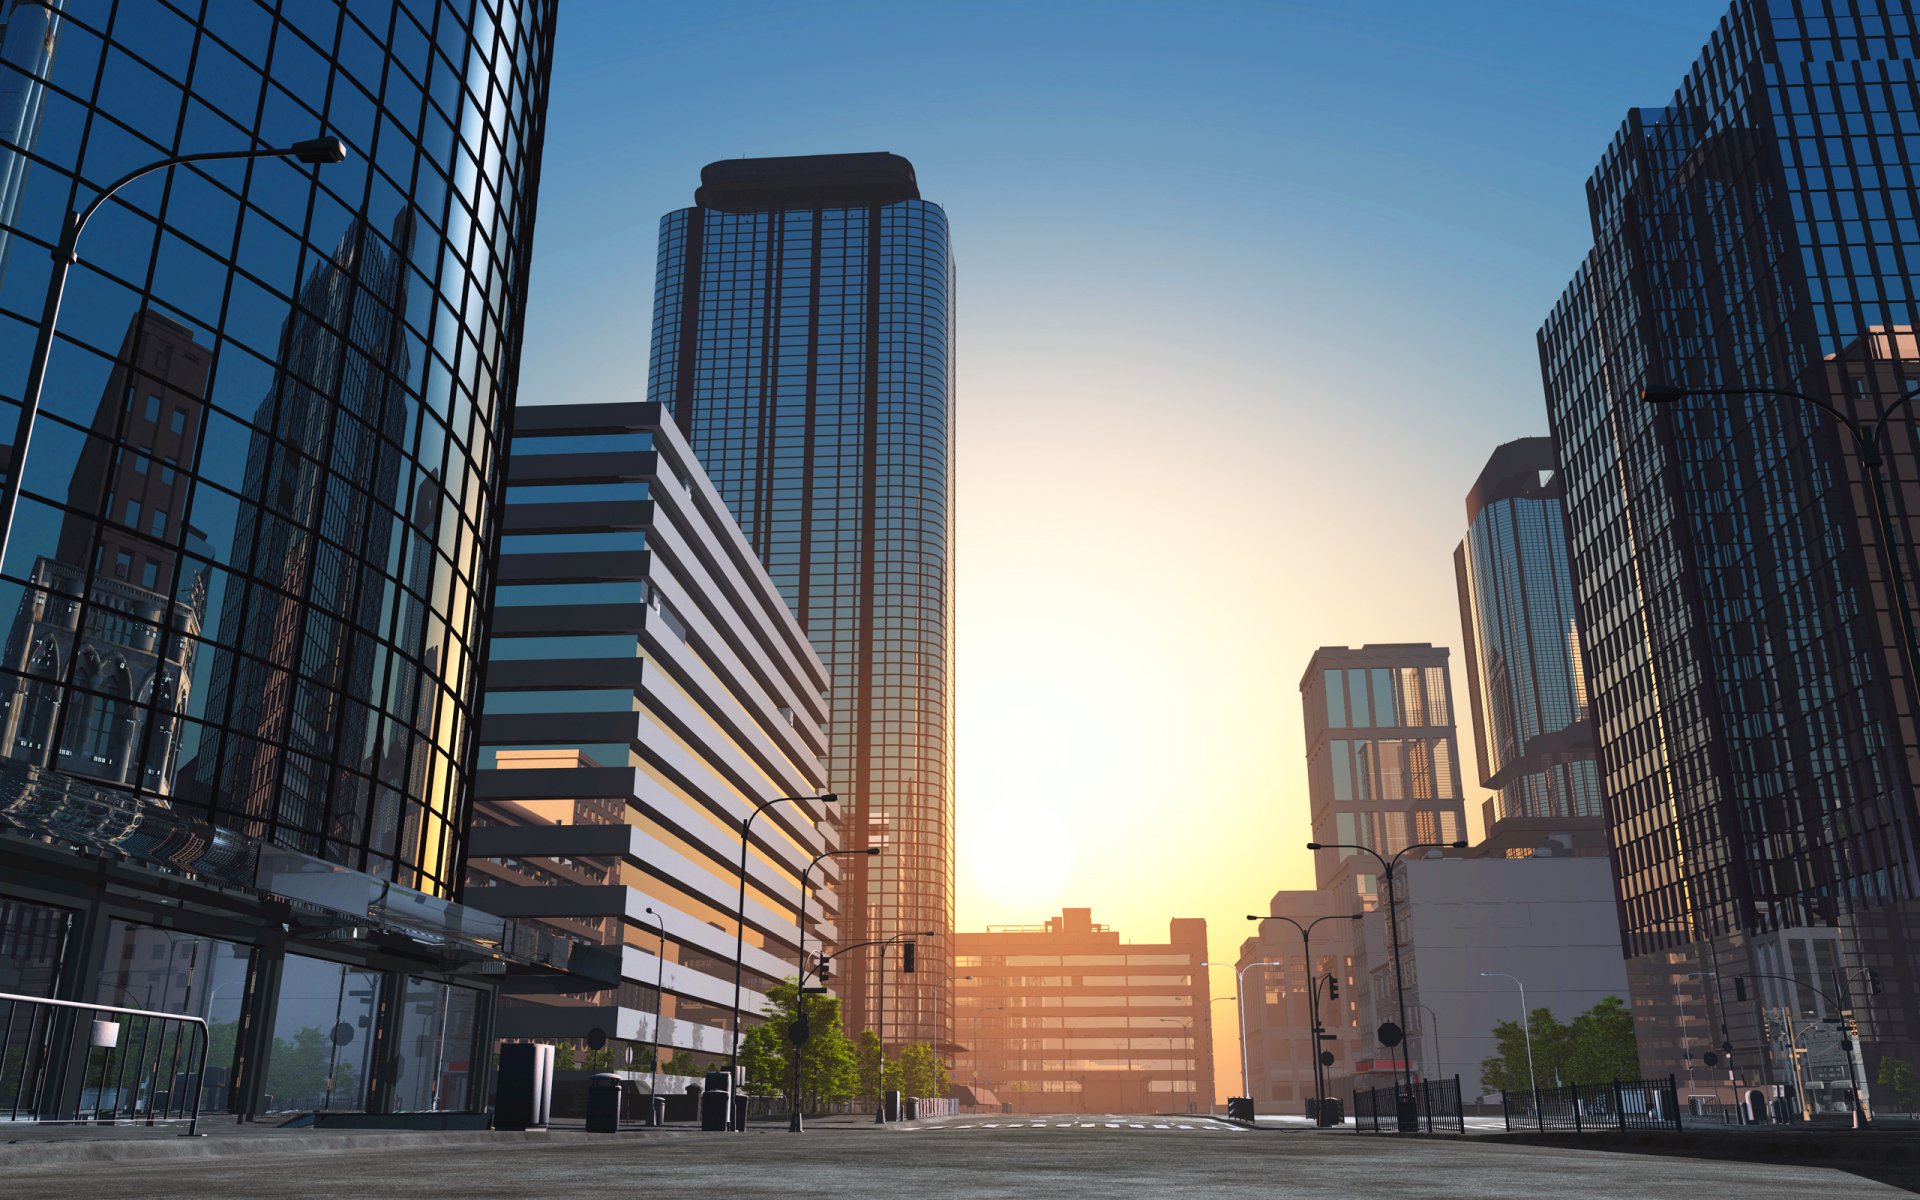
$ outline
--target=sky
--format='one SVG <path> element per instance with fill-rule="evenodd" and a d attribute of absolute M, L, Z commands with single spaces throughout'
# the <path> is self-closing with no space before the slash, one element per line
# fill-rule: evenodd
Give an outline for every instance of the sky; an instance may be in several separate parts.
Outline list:
<path fill-rule="evenodd" d="M 1031 923 L 1080 905 L 1133 941 L 1164 940 L 1170 917 L 1206 917 L 1215 960 L 1229 960 L 1275 890 L 1312 886 L 1299 678 L 1315 646 L 1423 640 L 1451 647 L 1470 823 L 1480 824 L 1451 553 L 1464 529 L 1464 496 L 1496 444 L 1546 431 L 1534 334 L 1590 244 L 1584 182 L 1630 107 L 1664 104 L 1727 7 L 1718 0 L 1180 3 L 703 3 L 568 0 L 558 30 L 519 394 L 521 403 L 643 399 L 659 216 L 690 203 L 701 165 L 725 157 L 887 150 L 913 161 L 923 195 L 950 214 L 957 265 L 957 904 L 960 929 Z M 1215 1019 L 1222 1092 L 1235 1057 L 1226 1005 Z M 1214 971 L 1213 994 L 1233 994 L 1233 971 Z"/>

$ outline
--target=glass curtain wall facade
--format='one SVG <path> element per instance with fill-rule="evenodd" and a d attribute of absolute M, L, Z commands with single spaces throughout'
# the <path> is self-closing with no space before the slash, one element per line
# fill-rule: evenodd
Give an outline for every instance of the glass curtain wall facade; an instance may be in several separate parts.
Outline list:
<path fill-rule="evenodd" d="M 46 0 L 0 0 L 0 430 L 12 437 L 61 220 L 126 171 L 178 154 L 275 146 L 329 134 L 350 148 L 346 162 L 315 168 L 276 158 L 183 165 L 132 182 L 94 216 L 80 241 L 23 470 L 12 447 L 0 448 L 21 495 L 0 580 L 0 827 L 113 849 L 139 863 L 251 892 L 251 911 L 230 913 L 221 935 L 295 942 L 354 911 L 366 926 L 369 901 L 289 921 L 282 898 L 296 894 L 325 909 L 323 876 L 381 904 L 422 902 L 447 917 L 459 887 L 504 439 L 513 400 L 556 5 L 549 0 Z M 279 949 L 249 967 L 248 1003 L 271 1004 Z M 87 998 L 97 959 L 66 964 L 62 994 Z M 81 919 L 70 949 L 82 958 L 105 952 L 92 915 Z M 0 843 L 0 893 L 25 876 L 5 864 L 15 849 Z M 443 1101 L 453 1090 L 438 1078 L 412 1090 Z"/>
<path fill-rule="evenodd" d="M 1563 505 L 1551 438 L 1536 437 L 1499 446 L 1466 499 L 1469 528 L 1454 557 L 1481 785 L 1494 793 L 1494 819 L 1600 817 L 1601 803 L 1566 542 Z"/>
<path fill-rule="evenodd" d="M 731 161 L 706 167 L 695 205 L 662 219 L 648 399 L 667 405 L 831 673 L 830 784 L 847 805 L 845 842 L 886 848 L 880 857 L 850 864 L 844 933 L 849 943 L 953 926 L 952 518 L 953 268 L 945 213 L 920 197 L 910 163 L 891 154 Z M 943 941 L 923 941 L 917 976 L 887 992 L 889 1042 L 950 1043 L 952 971 Z M 840 984 L 851 1029 L 875 1024 L 876 982 L 869 965 L 859 962 Z"/>
<path fill-rule="evenodd" d="M 1772 1083 L 1786 1075 L 1779 1059 L 1758 1053 L 1766 1012 L 1696 978 L 1698 972 L 1778 971 L 1830 988 L 1870 968 L 1889 981 L 1888 995 L 1858 1004 L 1871 1066 L 1880 1049 L 1911 1058 L 1920 1000 L 1910 935 L 1920 883 L 1916 857 L 1912 686 L 1891 646 L 1892 602 L 1879 569 L 1856 458 L 1831 418 L 1790 398 L 1692 398 L 1655 408 L 1638 399 L 1643 383 L 1796 389 L 1869 419 L 1920 381 L 1912 345 L 1919 238 L 1920 30 L 1911 4 L 1741 0 L 1730 11 L 1667 107 L 1632 111 L 1588 184 L 1595 247 L 1539 332 L 1548 413 L 1563 469 L 1577 600 L 1645 1069 L 1665 1073 L 1683 1061 L 1675 1007 L 1684 1004 L 1731 1028 L 1738 1084 Z M 1888 456 L 1899 556 L 1911 572 L 1920 495 L 1911 423 L 1895 426 Z M 1792 947 L 1845 931 L 1839 977 Z M 1764 1003 L 1793 1004 L 1767 986 Z"/>
<path fill-rule="evenodd" d="M 1412 843 L 1449 843 L 1466 836 L 1448 673 L 1448 650 L 1426 644 L 1384 644 L 1357 648 L 1323 647 L 1316 651 L 1301 682 L 1305 718 L 1313 840 L 1324 844 L 1364 845 L 1388 859 Z M 1315 851 L 1317 888 L 1349 894 L 1370 910 L 1379 899 L 1379 873 L 1374 860 L 1353 850 Z"/>

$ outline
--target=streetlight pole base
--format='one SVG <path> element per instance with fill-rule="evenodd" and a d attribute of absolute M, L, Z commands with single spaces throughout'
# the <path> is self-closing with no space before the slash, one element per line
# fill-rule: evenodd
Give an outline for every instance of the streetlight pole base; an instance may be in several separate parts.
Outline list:
<path fill-rule="evenodd" d="M 804 1131 L 803 1126 L 803 1119 L 801 1114 L 797 1109 L 790 1115 L 789 1126 L 789 1132 L 794 1133 L 800 1133 Z"/>

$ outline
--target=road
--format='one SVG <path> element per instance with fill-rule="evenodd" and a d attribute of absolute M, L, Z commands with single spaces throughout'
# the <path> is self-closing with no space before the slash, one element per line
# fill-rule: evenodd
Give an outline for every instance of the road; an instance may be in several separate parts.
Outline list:
<path fill-rule="evenodd" d="M 249 1139 L 244 1153 L 216 1157 L 0 1167 L 0 1193 L 36 1197 L 192 1197 L 200 1200 L 251 1197 L 559 1197 L 645 1194 L 696 1197 L 1081 1197 L 1196 1195 L 1248 1200 L 1278 1197 L 1511 1197 L 1517 1200 L 1741 1196 L 1746 1200 L 1803 1200 L 1809 1195 L 1844 1194 L 1851 1200 L 1907 1193 L 1833 1170 L 1502 1145 L 1466 1140 L 1241 1129 L 1204 1118 L 1072 1117 L 1047 1118 L 956 1118 L 895 1127 L 821 1126 L 799 1136 L 769 1129 L 738 1135 L 640 1132 L 609 1137 L 554 1133 L 551 1142 L 303 1151 L 281 1149 L 274 1139 Z"/>

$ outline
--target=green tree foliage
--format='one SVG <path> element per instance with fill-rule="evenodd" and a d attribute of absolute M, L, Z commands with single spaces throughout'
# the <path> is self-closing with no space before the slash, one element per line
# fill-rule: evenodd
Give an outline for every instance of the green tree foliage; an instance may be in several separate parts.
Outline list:
<path fill-rule="evenodd" d="M 559 1071 L 568 1071 L 578 1069 L 578 1061 L 576 1048 L 571 1042 L 554 1043 L 555 1057 L 554 1070 Z"/>
<path fill-rule="evenodd" d="M 1881 1060 L 1875 1082 L 1876 1086 L 1885 1089 L 1893 1101 L 1902 1108 L 1912 1108 L 1920 1098 L 1920 1081 L 1912 1064 L 1902 1059 L 1888 1057 Z"/>
<path fill-rule="evenodd" d="M 1619 997 L 1609 996 L 1569 1023 L 1563 1023 L 1545 1007 L 1530 1011 L 1533 1075 L 1542 1089 L 1573 1083 L 1587 1084 L 1639 1078 L 1640 1072 L 1632 1012 Z M 1490 1091 L 1525 1092 L 1530 1086 L 1526 1029 L 1519 1021 L 1500 1021 L 1494 1028 L 1498 1053 L 1481 1061 L 1482 1085 Z"/>
<path fill-rule="evenodd" d="M 705 1070 L 695 1061 L 691 1053 L 684 1049 L 678 1049 L 659 1069 L 666 1074 L 694 1077 L 704 1077 Z"/>
<path fill-rule="evenodd" d="M 858 1094 L 862 1096 L 876 1096 L 881 1090 L 887 1064 L 884 1058 L 883 1050 L 878 1036 L 872 1029 L 862 1031 L 856 1042 L 855 1051 L 858 1079 Z"/>
<path fill-rule="evenodd" d="M 945 1097 L 950 1089 L 946 1063 L 937 1056 L 929 1042 L 916 1042 L 903 1047 L 899 1056 L 900 1090 L 908 1096 L 930 1098 Z"/>
<path fill-rule="evenodd" d="M 579 1059 L 581 1069 L 596 1072 L 614 1071 L 620 1064 L 621 1056 L 613 1046 L 609 1045 L 598 1050 L 588 1049 Z"/>
<path fill-rule="evenodd" d="M 803 1106 L 850 1100 L 860 1085 L 860 1073 L 855 1048 L 842 1029 L 839 999 L 830 996 L 806 995 L 804 1010 L 811 1037 L 800 1049 L 800 1096 Z M 741 1061 L 746 1070 L 746 1090 L 753 1095 L 790 1095 L 793 1084 L 793 1050 L 788 1033 L 796 1018 L 797 984 L 792 978 L 768 988 L 764 1022 L 747 1033 L 741 1043 Z"/>

